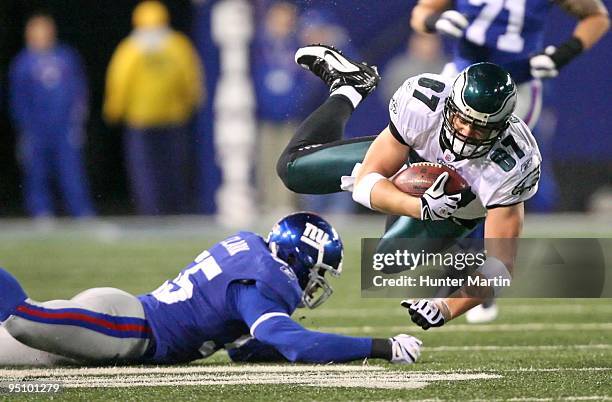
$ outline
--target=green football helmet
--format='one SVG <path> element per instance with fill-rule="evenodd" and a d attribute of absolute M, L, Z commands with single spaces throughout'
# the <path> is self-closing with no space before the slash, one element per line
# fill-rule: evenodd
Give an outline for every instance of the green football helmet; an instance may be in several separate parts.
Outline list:
<path fill-rule="evenodd" d="M 451 92 L 445 103 L 444 122 L 441 137 L 441 142 L 444 148 L 449 150 L 459 159 L 470 159 L 485 156 L 507 128 L 516 104 L 517 93 L 516 86 L 510 75 L 500 67 L 492 63 L 477 63 L 467 67 L 458 75 L 453 84 Z M 476 131 L 477 136 L 467 136 L 460 133 L 453 123 L 456 118 L 463 124 L 468 124 Z"/>

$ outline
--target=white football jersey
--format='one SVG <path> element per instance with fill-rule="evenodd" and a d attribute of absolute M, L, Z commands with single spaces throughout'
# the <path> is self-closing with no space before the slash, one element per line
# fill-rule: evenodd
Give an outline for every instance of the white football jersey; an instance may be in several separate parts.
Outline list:
<path fill-rule="evenodd" d="M 450 93 L 452 80 L 436 74 L 423 74 L 407 79 L 393 96 L 389 104 L 390 128 L 397 140 L 409 146 L 424 161 L 442 163 L 452 167 L 469 183 L 477 198 L 463 208 L 459 208 L 453 216 L 464 219 L 473 219 L 486 216 L 487 208 L 512 205 L 527 200 L 536 193 L 540 174 L 541 157 L 536 141 L 526 124 L 516 116 L 512 116 L 508 128 L 487 155 L 474 159 L 457 160 L 453 153 L 442 148 L 440 137 L 444 119 L 444 104 Z"/>

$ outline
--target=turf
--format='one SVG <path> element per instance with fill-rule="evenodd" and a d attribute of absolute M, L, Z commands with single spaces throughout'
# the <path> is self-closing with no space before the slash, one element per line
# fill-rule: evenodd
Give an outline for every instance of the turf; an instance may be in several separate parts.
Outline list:
<path fill-rule="evenodd" d="M 531 400 L 593 400 L 612 399 L 612 301 L 603 299 L 543 300 L 500 300 L 501 316 L 494 324 L 469 326 L 460 318 L 437 330 L 423 331 L 412 325 L 394 299 L 364 299 L 359 296 L 359 238 L 346 236 L 346 261 L 343 276 L 334 282 L 335 294 L 323 307 L 314 311 L 298 311 L 294 317 L 311 329 L 330 330 L 353 335 L 388 336 L 405 331 L 420 337 L 425 344 L 419 364 L 399 367 L 373 360 L 369 364 L 397 370 L 448 375 L 449 380 L 433 381 L 421 388 L 408 390 L 378 389 L 365 384 L 361 387 L 317 387 L 290 384 L 208 385 L 149 387 L 67 389 L 53 398 L 61 400 L 292 400 L 485 400 L 504 399 Z M 114 286 L 136 294 L 154 289 L 167 279 L 172 277 L 195 256 L 219 237 L 219 233 L 209 232 L 198 236 L 128 236 L 102 240 L 89 236 L 73 235 L 12 237 L 4 232 L 0 246 L 0 265 L 7 268 L 18 277 L 31 297 L 36 300 L 67 298 L 89 287 Z M 483 373 L 496 375 L 500 378 L 456 381 L 449 378 L 456 373 Z M 193 364 L 227 366 L 229 361 L 223 352 Z M 42 394 L 11 395 L 11 399 L 41 400 Z"/>

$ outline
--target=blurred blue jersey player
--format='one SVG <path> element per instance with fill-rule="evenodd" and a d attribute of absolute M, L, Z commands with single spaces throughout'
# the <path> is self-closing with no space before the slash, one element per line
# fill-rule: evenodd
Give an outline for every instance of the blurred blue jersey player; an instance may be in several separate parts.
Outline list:
<path fill-rule="evenodd" d="M 47 14 L 36 14 L 28 20 L 25 33 L 27 47 L 13 60 L 10 71 L 10 109 L 14 123 L 19 134 L 18 143 L 18 158 L 23 166 L 25 200 L 28 213 L 35 217 L 48 217 L 54 214 L 53 207 L 52 184 L 56 184 L 66 206 L 66 212 L 77 217 L 94 215 L 88 192 L 88 187 L 81 156 L 84 126 L 87 113 L 87 86 L 81 61 L 77 53 L 69 47 L 56 42 L 56 31 L 53 19 Z"/>
<path fill-rule="evenodd" d="M 542 105 L 542 86 L 539 78 L 552 78 L 558 76 L 559 70 L 584 50 L 592 47 L 609 28 L 609 19 L 607 9 L 600 0 L 420 0 L 412 13 L 411 25 L 416 31 L 430 33 L 437 32 L 456 39 L 453 48 L 453 60 L 442 73 L 449 76 L 456 76 L 459 71 L 476 62 L 491 62 L 499 65 L 510 73 L 518 87 L 518 99 L 515 114 L 523 120 L 532 128 L 537 124 Z M 570 38 L 564 42 L 553 46 L 547 46 L 544 42 L 544 31 L 548 18 L 548 12 L 554 3 L 579 20 Z"/>
<path fill-rule="evenodd" d="M 283 218 L 274 226 L 267 240 L 252 232 L 239 232 L 204 251 L 174 279 L 168 281 L 151 293 L 136 297 L 118 289 L 100 288 L 87 290 L 70 300 L 57 300 L 40 303 L 29 299 L 15 278 L 5 270 L 0 269 L 0 319 L 6 332 L 0 335 L 0 365 L 51 364 L 66 361 L 81 363 L 146 363 L 167 364 L 188 362 L 208 356 L 219 349 L 226 348 L 234 361 L 282 361 L 322 363 L 351 361 L 369 357 L 386 359 L 396 363 L 414 363 L 418 357 L 421 343 L 414 337 L 402 334 L 388 339 L 352 337 L 309 331 L 290 318 L 295 309 L 302 306 L 315 309 L 333 293 L 326 277 L 340 275 L 342 267 L 343 247 L 339 236 L 329 223 L 315 214 L 297 213 Z"/>

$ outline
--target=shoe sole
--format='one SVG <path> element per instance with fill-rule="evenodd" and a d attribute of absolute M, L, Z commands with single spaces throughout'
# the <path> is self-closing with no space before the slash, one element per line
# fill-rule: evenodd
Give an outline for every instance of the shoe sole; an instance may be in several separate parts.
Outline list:
<path fill-rule="evenodd" d="M 295 59 L 296 63 L 310 70 L 310 68 L 308 64 L 301 63 L 300 60 L 305 57 L 314 57 L 323 59 L 335 70 L 342 73 L 352 73 L 361 71 L 361 69 L 358 65 L 346 58 L 337 51 L 329 47 L 321 45 L 317 45 L 313 46 L 308 46 L 298 49 L 295 55 Z"/>
<path fill-rule="evenodd" d="M 478 306 L 471 310 L 466 313 L 466 321 L 471 324 L 479 324 L 488 323 L 496 320 L 499 314 L 499 310 L 497 306 L 493 305 L 493 306 L 485 308 Z"/>

